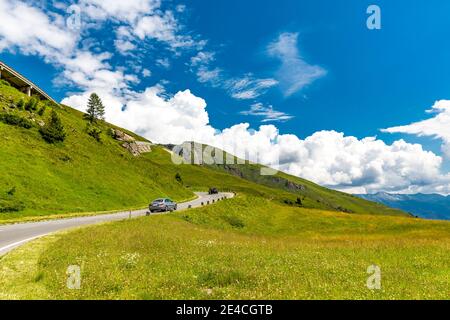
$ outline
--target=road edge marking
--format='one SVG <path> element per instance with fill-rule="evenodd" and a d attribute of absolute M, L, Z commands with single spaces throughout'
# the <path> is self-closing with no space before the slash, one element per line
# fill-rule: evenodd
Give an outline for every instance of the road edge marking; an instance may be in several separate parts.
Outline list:
<path fill-rule="evenodd" d="M 9 250 L 7 249 L 13 248 L 27 242 L 34 240 L 43 236 L 47 235 L 48 234 L 43 234 L 41 235 L 40 235 L 32 237 L 15 242 L 6 246 L 0 248 L 0 252 L 0 256 L 9 252 Z M 2 251 L 6 251 L 3 254 L 1 253 Z"/>

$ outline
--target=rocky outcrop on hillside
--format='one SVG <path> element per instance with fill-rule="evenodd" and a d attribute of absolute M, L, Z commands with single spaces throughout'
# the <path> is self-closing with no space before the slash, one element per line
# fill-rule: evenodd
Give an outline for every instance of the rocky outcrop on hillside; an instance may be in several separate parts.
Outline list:
<path fill-rule="evenodd" d="M 144 153 L 148 153 L 152 151 L 151 146 L 152 144 L 149 142 L 140 141 L 136 141 L 133 137 L 119 130 L 115 129 L 111 129 L 111 134 L 113 138 L 119 141 L 123 141 L 122 147 L 123 147 L 129 151 L 129 152 L 135 156 L 138 156 Z"/>
<path fill-rule="evenodd" d="M 302 191 L 306 190 L 306 187 L 303 185 L 295 183 L 289 180 L 288 179 L 285 183 L 286 187 L 290 190 L 298 190 Z"/>
<path fill-rule="evenodd" d="M 151 143 L 147 142 L 138 141 L 134 141 L 132 142 L 126 142 L 122 144 L 122 146 L 135 156 L 138 156 L 144 153 L 148 153 L 152 151 L 151 148 Z"/>
<path fill-rule="evenodd" d="M 135 138 L 119 130 L 111 128 L 111 135 L 112 135 L 114 139 L 119 140 L 117 141 L 131 142 L 135 141 Z"/>

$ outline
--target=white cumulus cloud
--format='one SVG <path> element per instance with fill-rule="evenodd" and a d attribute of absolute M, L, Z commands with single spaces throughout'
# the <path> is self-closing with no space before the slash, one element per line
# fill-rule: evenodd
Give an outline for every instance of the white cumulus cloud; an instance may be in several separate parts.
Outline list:
<path fill-rule="evenodd" d="M 401 140 L 396 141 L 389 145 L 373 137 L 369 137 L 361 139 L 333 131 L 320 131 L 302 140 L 293 135 L 281 135 L 278 140 L 278 146 L 280 150 L 280 166 L 283 170 L 295 175 L 304 177 L 320 184 L 340 189 L 353 189 L 357 187 L 366 192 L 373 192 L 382 190 L 396 192 L 411 192 L 426 191 L 428 186 L 438 181 L 448 190 L 449 177 L 441 174 L 442 158 L 429 151 L 425 151 L 420 144 L 411 144 Z"/>
<path fill-rule="evenodd" d="M 76 44 L 78 36 L 74 33 L 67 29 L 64 18 L 59 15 L 55 14 L 50 17 L 41 10 L 19 1 L 5 0 L 0 0 L 0 51 L 5 50 L 13 51 L 18 50 L 25 54 L 37 54 L 48 60 L 57 58 L 61 55 L 70 53 L 74 48 Z"/>
<path fill-rule="evenodd" d="M 391 127 L 392 128 L 382 129 L 383 132 L 394 133 L 403 133 L 420 136 L 427 136 L 440 139 L 442 140 L 442 144 L 441 149 L 448 159 L 450 159 L 450 100 L 440 100 L 435 102 L 435 104 L 427 112 L 431 114 L 436 114 L 432 117 L 425 120 L 412 123 L 408 125 Z"/>

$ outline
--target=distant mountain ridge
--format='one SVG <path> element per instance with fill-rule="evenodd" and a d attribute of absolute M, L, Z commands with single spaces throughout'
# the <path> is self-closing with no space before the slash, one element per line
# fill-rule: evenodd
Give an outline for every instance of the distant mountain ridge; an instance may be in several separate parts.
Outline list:
<path fill-rule="evenodd" d="M 364 199 L 376 202 L 411 213 L 422 218 L 429 219 L 450 220 L 450 196 L 445 196 L 438 194 L 393 194 L 384 192 L 380 192 L 375 194 L 363 194 L 355 195 Z"/>

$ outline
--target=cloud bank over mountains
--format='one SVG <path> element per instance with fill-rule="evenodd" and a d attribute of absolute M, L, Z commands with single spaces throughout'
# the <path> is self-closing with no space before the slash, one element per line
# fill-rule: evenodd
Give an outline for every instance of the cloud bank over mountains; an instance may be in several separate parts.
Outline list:
<path fill-rule="evenodd" d="M 104 96 L 107 106 L 107 120 L 134 131 L 154 141 L 162 143 L 180 143 L 191 140 L 215 146 L 242 157 L 248 154 L 257 154 L 259 162 L 273 166 L 285 172 L 302 177 L 333 188 L 359 193 L 383 191 L 413 193 L 422 192 L 427 193 L 431 192 L 450 193 L 450 175 L 441 173 L 442 158 L 432 152 L 424 150 L 420 144 L 411 144 L 399 139 L 390 145 L 373 137 L 360 139 L 334 131 L 321 131 L 303 139 L 291 134 L 281 134 L 275 125 L 262 125 L 256 130 L 251 129 L 248 123 L 240 123 L 219 131 L 210 125 L 205 100 L 194 95 L 189 90 L 181 91 L 171 97 L 165 98 L 162 87 L 151 87 L 126 103 L 126 106 L 122 112 L 122 104 L 113 97 Z M 78 107 L 81 111 L 85 107 L 88 95 L 66 98 L 64 103 Z"/>

